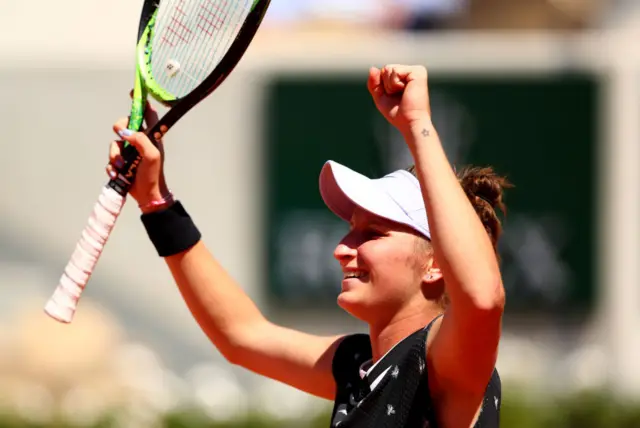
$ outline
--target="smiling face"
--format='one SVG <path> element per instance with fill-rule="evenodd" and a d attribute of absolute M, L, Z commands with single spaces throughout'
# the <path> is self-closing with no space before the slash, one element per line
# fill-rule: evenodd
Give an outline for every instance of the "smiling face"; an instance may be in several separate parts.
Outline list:
<path fill-rule="evenodd" d="M 337 246 L 334 252 L 334 256 L 340 264 L 344 273 L 338 300 L 339 306 L 356 317 L 368 323 L 385 322 L 393 318 L 405 308 L 417 304 L 425 303 L 422 287 L 432 260 L 428 252 L 418 250 L 424 248 L 425 239 L 414 232 L 408 227 L 381 218 L 361 209 L 356 208 L 350 223 L 350 231 Z"/>

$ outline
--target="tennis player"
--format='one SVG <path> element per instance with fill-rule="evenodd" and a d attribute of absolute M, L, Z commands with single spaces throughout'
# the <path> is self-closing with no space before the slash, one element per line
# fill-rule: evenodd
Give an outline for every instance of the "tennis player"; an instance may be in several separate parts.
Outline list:
<path fill-rule="evenodd" d="M 509 183 L 488 168 L 471 168 L 456 173 L 449 164 L 431 118 L 427 70 L 421 66 L 392 65 L 369 70 L 368 89 L 380 113 L 403 134 L 416 165 L 373 180 L 331 160 L 320 170 L 319 190 L 328 208 L 350 225 L 350 230 L 333 252 L 344 273 L 337 305 L 369 325 L 369 333 L 320 338 L 271 323 L 208 251 L 196 226 L 181 203 L 171 196 L 164 181 L 162 153 L 142 134 L 126 131 L 126 120 L 118 121 L 113 130 L 138 148 L 143 158 L 131 195 L 140 205 L 142 222 L 159 255 L 164 258 L 192 314 L 212 342 L 231 363 L 334 402 L 331 427 L 339 427 L 498 428 L 502 386 L 495 368 L 505 299 L 496 248 L 501 228 L 495 209 L 504 209 L 502 191 Z M 120 145 L 111 144 L 109 174 L 120 160 Z M 154 112 L 149 109 L 147 121 L 154 121 Z"/>

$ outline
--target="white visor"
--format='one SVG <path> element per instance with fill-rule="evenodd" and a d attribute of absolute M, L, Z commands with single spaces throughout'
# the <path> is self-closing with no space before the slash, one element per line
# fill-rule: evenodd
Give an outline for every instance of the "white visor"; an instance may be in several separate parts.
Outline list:
<path fill-rule="evenodd" d="M 327 161 L 320 172 L 320 192 L 324 201 L 328 208 L 345 221 L 350 222 L 355 208 L 357 206 L 379 217 L 408 226 L 428 239 L 431 239 L 424 202 L 418 179 L 408 171 L 398 170 L 378 179 L 371 179 L 346 167 L 334 161 Z"/>

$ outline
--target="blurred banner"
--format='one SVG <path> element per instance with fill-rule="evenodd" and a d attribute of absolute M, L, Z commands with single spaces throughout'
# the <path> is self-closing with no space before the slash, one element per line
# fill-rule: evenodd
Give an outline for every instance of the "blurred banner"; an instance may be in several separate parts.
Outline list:
<path fill-rule="evenodd" d="M 555 73 L 526 77 L 497 72 L 480 76 L 471 74 L 456 76 L 435 73 L 430 76 L 430 91 L 435 123 L 453 166 L 492 165 L 501 174 L 506 174 L 516 187 L 506 194 L 507 214 L 504 222 L 505 232 L 500 248 L 510 313 L 547 312 L 567 314 L 593 310 L 594 277 L 599 265 L 594 257 L 597 235 L 596 212 L 598 169 L 594 159 L 601 122 L 597 109 L 602 81 L 592 73 Z M 266 102 L 261 112 L 264 116 L 266 153 L 264 157 L 268 193 L 266 198 L 268 291 L 275 304 L 316 307 L 320 305 L 334 308 L 341 277 L 340 265 L 332 258 L 333 249 L 347 230 L 347 226 L 324 206 L 317 190 L 319 171 L 326 160 L 333 159 L 373 178 L 410 165 L 411 156 L 402 138 L 377 111 L 362 79 L 340 74 L 300 73 L 294 77 L 276 76 L 266 85 Z"/>

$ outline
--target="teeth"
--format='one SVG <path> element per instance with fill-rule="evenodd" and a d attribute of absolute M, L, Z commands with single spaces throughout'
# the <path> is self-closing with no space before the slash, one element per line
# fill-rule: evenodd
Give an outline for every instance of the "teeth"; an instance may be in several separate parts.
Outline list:
<path fill-rule="evenodd" d="M 352 278 L 358 278 L 364 275 L 363 274 L 362 272 L 348 272 L 350 273 L 345 273 L 344 276 L 345 279 Z"/>

